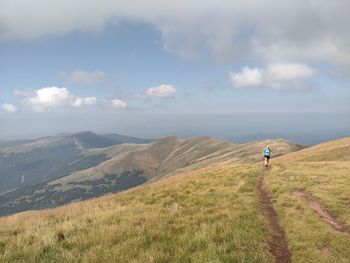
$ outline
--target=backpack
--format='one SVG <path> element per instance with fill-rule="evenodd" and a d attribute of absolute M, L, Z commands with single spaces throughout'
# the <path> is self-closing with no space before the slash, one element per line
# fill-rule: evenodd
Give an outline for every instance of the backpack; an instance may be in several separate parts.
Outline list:
<path fill-rule="evenodd" d="M 270 149 L 269 148 L 265 148 L 264 151 L 264 155 L 266 156 L 270 156 Z"/>

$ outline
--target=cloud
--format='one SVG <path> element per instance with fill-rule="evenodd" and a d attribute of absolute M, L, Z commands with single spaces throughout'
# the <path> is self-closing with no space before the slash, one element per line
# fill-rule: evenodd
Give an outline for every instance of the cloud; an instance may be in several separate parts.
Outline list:
<path fill-rule="evenodd" d="M 269 0 L 264 1 L 258 0 L 247 1 L 243 0 L 197 1 L 180 0 L 173 2 L 160 0 L 144 1 L 139 0 L 121 1 L 105 1 L 91 0 L 87 2 L 83 0 L 64 0 L 60 1 L 38 0 L 2 0 L 0 11 L 0 39 L 31 39 L 51 35 L 63 35 L 76 32 L 98 32 L 103 30 L 107 25 L 116 24 L 127 20 L 144 22 L 159 30 L 166 50 L 185 57 L 196 57 L 209 52 L 217 59 L 238 60 L 242 58 L 259 58 L 268 61 L 287 61 L 310 60 L 324 61 L 342 68 L 350 69 L 350 17 L 347 12 L 350 8 L 350 1 L 346 0 L 331 1 L 327 0 L 287 0 L 283 1 Z M 81 11 L 82 5 L 88 8 Z"/>
<path fill-rule="evenodd" d="M 18 109 L 15 105 L 11 104 L 8 104 L 6 103 L 2 105 L 2 109 L 5 111 L 9 113 L 13 113 L 18 111 Z"/>
<path fill-rule="evenodd" d="M 127 102 L 123 100 L 115 98 L 111 100 L 103 100 L 105 99 L 98 100 L 95 96 L 85 97 L 80 97 L 70 93 L 68 89 L 64 87 L 61 88 L 57 87 L 46 87 L 29 92 L 24 92 L 17 90 L 13 93 L 24 98 L 21 102 L 22 105 L 29 108 L 33 111 L 37 112 L 41 112 L 48 111 L 59 106 L 80 107 L 95 105 L 105 106 L 117 108 L 127 108 Z M 9 112 L 17 111 L 17 107 L 13 105 L 9 104 L 3 104 L 3 109 Z"/>
<path fill-rule="evenodd" d="M 92 97 L 82 98 L 76 97 L 78 98 L 74 98 L 76 99 L 74 100 L 72 105 L 75 107 L 79 107 L 83 106 L 94 105 L 97 103 L 97 99 L 96 97 Z"/>
<path fill-rule="evenodd" d="M 79 107 L 96 104 L 97 100 L 96 97 L 81 98 L 71 94 L 66 88 L 50 87 L 46 87 L 37 90 L 34 92 L 34 96 L 30 96 L 25 98 L 22 102 L 25 105 L 29 107 L 34 111 L 38 112 L 42 112 L 60 106 L 68 106 Z"/>
<path fill-rule="evenodd" d="M 310 85 L 309 85 L 304 82 L 306 79 L 310 78 L 316 74 L 316 70 L 308 65 L 301 63 L 290 62 L 288 63 L 280 63 L 270 64 L 265 68 L 254 68 L 244 67 L 241 72 L 233 72 L 229 73 L 229 78 L 233 87 L 235 88 L 252 87 L 262 86 L 271 88 L 275 90 L 305 90 L 310 89 Z"/>
<path fill-rule="evenodd" d="M 152 87 L 148 89 L 147 88 L 146 95 L 149 96 L 160 97 L 164 98 L 167 97 L 171 97 L 175 94 L 176 90 L 176 88 L 172 85 L 167 84 L 163 84 L 161 85 L 156 87 Z"/>
<path fill-rule="evenodd" d="M 305 64 L 299 63 L 280 63 L 278 64 L 273 64 L 268 66 L 266 74 L 268 75 L 268 78 L 276 80 L 290 80 L 303 79 L 308 78 L 312 76 L 316 73 L 316 70 Z"/>
<path fill-rule="evenodd" d="M 126 108 L 127 106 L 127 102 L 124 101 L 119 99 L 113 99 L 112 101 L 111 99 L 112 106 L 116 108 Z"/>
<path fill-rule="evenodd" d="M 106 80 L 106 75 L 103 71 L 97 70 L 92 72 L 88 72 L 81 70 L 76 70 L 69 74 L 64 72 L 59 73 L 59 78 L 64 81 L 70 83 L 85 85 L 98 85 L 104 83 Z"/>
<path fill-rule="evenodd" d="M 232 83 L 235 87 L 257 86 L 262 83 L 262 73 L 260 69 L 256 68 L 254 68 L 244 67 L 242 71 L 243 72 L 234 72 L 230 73 L 230 79 Z"/>

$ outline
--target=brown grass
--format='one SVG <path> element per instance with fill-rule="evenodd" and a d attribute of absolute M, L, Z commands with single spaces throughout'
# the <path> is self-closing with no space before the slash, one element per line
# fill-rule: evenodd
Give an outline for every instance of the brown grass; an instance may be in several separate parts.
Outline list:
<path fill-rule="evenodd" d="M 289 247 L 293 255 L 293 262 L 349 262 L 350 254 L 350 239 L 346 234 L 336 230 L 333 226 L 323 220 L 309 205 L 305 200 L 299 196 L 295 195 L 295 192 L 300 190 L 304 192 L 337 220 L 349 228 L 350 222 L 350 137 L 336 141 L 327 143 L 295 153 L 290 154 L 274 160 L 271 172 L 266 182 L 269 190 L 272 194 L 275 202 L 275 208 L 277 211 L 288 238 Z"/>
<path fill-rule="evenodd" d="M 256 183 L 259 173 L 259 169 L 247 166 L 237 166 L 215 167 L 186 173 L 121 193 L 45 211 L 31 212 L 0 218 L 0 261 L 5 262 L 260 262 L 271 262 L 272 258 L 265 242 L 268 238 L 268 231 L 263 217 L 260 213 Z"/>

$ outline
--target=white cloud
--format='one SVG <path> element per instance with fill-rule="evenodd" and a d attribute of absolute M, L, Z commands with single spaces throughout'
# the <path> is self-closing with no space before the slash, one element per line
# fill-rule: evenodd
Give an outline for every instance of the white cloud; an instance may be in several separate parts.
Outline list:
<path fill-rule="evenodd" d="M 97 101 L 96 97 L 81 98 L 71 94 L 66 88 L 50 87 L 44 87 L 46 88 L 39 89 L 34 92 L 34 96 L 30 96 L 26 98 L 22 101 L 26 106 L 30 107 L 33 111 L 40 112 L 48 110 L 55 107 L 62 106 L 70 106 L 79 107 L 89 105 L 94 105 Z"/>
<path fill-rule="evenodd" d="M 29 92 L 16 91 L 16 94 L 25 97 L 21 103 L 25 106 L 36 112 L 41 112 L 48 111 L 52 109 L 60 106 L 81 107 L 94 105 L 98 104 L 101 106 L 111 106 L 117 108 L 127 108 L 127 102 L 123 100 L 119 99 L 105 100 L 98 100 L 95 96 L 85 97 L 81 97 L 71 94 L 67 88 L 63 87 L 62 88 L 56 87 L 46 87 L 40 89 Z M 16 107 L 12 105 L 6 104 L 6 110 L 11 111 L 11 106 Z M 3 106 L 4 110 L 5 108 L 4 104 Z"/>
<path fill-rule="evenodd" d="M 310 89 L 310 85 L 306 84 L 304 81 L 311 77 L 315 75 L 316 71 L 315 69 L 305 64 L 301 63 L 290 62 L 286 63 L 271 64 L 264 68 L 254 68 L 244 67 L 241 72 L 233 72 L 229 73 L 229 78 L 233 87 L 235 88 L 246 87 L 253 87 L 262 86 L 271 88 L 275 90 L 297 90 L 297 91 Z"/>
<path fill-rule="evenodd" d="M 82 98 L 77 97 L 72 104 L 74 107 L 78 107 L 91 105 L 95 105 L 97 103 L 97 99 L 96 97 L 92 97 Z"/>
<path fill-rule="evenodd" d="M 127 106 L 127 102 L 124 101 L 119 99 L 113 99 L 111 102 L 113 107 L 118 108 L 126 108 Z"/>
<path fill-rule="evenodd" d="M 8 104 L 6 103 L 2 105 L 2 109 L 5 111 L 9 113 L 13 113 L 18 111 L 18 109 L 15 105 L 11 104 Z"/>
<path fill-rule="evenodd" d="M 243 72 L 234 72 L 230 73 L 230 80 L 234 87 L 259 86 L 262 82 L 262 73 L 260 69 L 256 68 L 254 68 L 244 67 L 242 71 Z"/>
<path fill-rule="evenodd" d="M 350 9 L 350 1 L 346 0 L 287 0 L 283 1 L 269 0 L 253 0 L 249 1 L 241 0 L 195 1 L 182 0 L 174 1 L 155 0 L 149 1 L 136 0 L 122 1 L 105 1 L 91 0 L 87 3 L 83 0 L 63 0 L 59 1 L 47 0 L 2 0 L 0 11 L 0 39 L 22 38 L 26 39 L 77 32 L 96 32 L 101 31 L 108 25 L 127 20 L 144 22 L 153 26 L 161 32 L 165 48 L 182 56 L 193 57 L 209 50 L 218 59 L 262 58 L 266 61 L 320 60 L 350 69 L 350 17 L 348 13 Z M 82 6 L 87 6 L 82 13 Z"/>
<path fill-rule="evenodd" d="M 174 95 L 176 91 L 176 88 L 172 85 L 167 84 L 163 84 L 161 85 L 156 87 L 152 87 L 148 89 L 147 88 L 146 95 L 149 96 L 162 97 L 162 98 L 166 97 L 170 97 Z"/>
<path fill-rule="evenodd" d="M 305 64 L 299 63 L 280 63 L 278 64 L 273 64 L 268 66 L 266 74 L 267 74 L 269 78 L 277 80 L 290 80 L 303 79 L 308 78 L 312 76 L 316 73 L 316 70 Z"/>
<path fill-rule="evenodd" d="M 92 72 L 88 72 L 81 70 L 76 70 L 69 74 L 64 72 L 59 73 L 59 78 L 66 82 L 77 84 L 88 85 L 96 85 L 104 83 L 106 80 L 106 75 L 103 71 L 97 70 Z"/>

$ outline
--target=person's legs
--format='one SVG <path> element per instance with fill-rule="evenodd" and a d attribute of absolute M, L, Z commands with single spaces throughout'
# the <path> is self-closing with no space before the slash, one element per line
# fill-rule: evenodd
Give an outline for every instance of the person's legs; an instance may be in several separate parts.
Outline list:
<path fill-rule="evenodd" d="M 269 165 L 269 161 L 270 157 L 268 156 L 263 156 L 265 157 L 264 162 L 265 167 L 268 167 Z"/>

